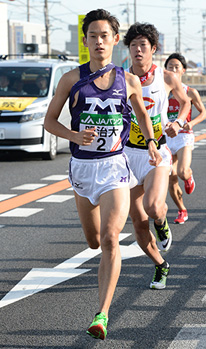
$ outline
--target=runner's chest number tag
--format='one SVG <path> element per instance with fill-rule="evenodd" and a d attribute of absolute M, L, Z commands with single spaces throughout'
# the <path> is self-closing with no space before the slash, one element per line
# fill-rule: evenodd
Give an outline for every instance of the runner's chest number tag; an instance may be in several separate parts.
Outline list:
<path fill-rule="evenodd" d="M 136 117 L 133 113 L 131 116 L 131 123 L 130 134 L 129 139 L 131 143 L 136 145 L 139 147 L 144 147 L 146 146 L 146 142 L 144 137 L 138 124 L 138 122 Z M 161 116 L 161 114 L 158 115 L 153 117 L 150 117 L 150 118 L 152 122 L 154 133 L 154 135 L 156 139 L 160 139 L 162 135 Z"/>
<path fill-rule="evenodd" d="M 79 146 L 79 149 L 88 151 L 103 152 L 111 152 L 116 151 L 122 148 L 121 141 L 121 133 L 123 129 L 123 121 L 122 114 L 113 115 L 101 114 L 94 114 L 82 113 L 80 116 L 80 131 L 90 128 L 96 127 L 96 131 L 99 137 L 94 137 L 93 141 L 90 145 L 86 146 Z"/>

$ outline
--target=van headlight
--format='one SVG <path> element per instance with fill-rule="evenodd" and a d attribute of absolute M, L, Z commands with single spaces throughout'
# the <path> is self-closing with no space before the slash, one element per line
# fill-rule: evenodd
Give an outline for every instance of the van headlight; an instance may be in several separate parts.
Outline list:
<path fill-rule="evenodd" d="M 37 120 L 45 117 L 46 111 L 44 112 L 39 112 L 28 114 L 22 115 L 19 121 L 19 123 L 21 123 L 31 121 Z"/>

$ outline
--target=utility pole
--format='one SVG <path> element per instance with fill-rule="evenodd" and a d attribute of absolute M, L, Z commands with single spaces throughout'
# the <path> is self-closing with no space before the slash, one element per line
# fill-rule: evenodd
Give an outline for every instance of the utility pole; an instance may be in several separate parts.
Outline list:
<path fill-rule="evenodd" d="M 177 37 L 175 43 L 176 48 L 176 52 L 181 53 L 181 19 L 182 21 L 181 13 L 182 9 L 181 8 L 181 4 L 180 4 L 182 0 L 177 0 L 177 4 L 176 17 L 172 19 L 176 21 L 174 22 L 177 22 L 178 30 Z"/>
<path fill-rule="evenodd" d="M 44 0 L 44 11 L 45 23 L 46 39 L 47 49 L 47 53 L 48 57 L 49 57 L 51 53 L 50 42 L 50 28 L 49 23 L 48 6 L 48 0 Z"/>
<path fill-rule="evenodd" d="M 181 53 L 181 28 L 180 23 L 181 25 L 180 20 L 181 22 L 180 15 L 180 1 L 182 0 L 178 0 L 177 13 L 178 29 L 178 33 L 177 48 L 177 52 L 180 53 Z"/>
<path fill-rule="evenodd" d="M 134 0 L 134 23 L 136 23 L 136 0 Z"/>
<path fill-rule="evenodd" d="M 27 0 L 27 22 L 30 22 L 30 0 Z"/>
<path fill-rule="evenodd" d="M 203 47 L 203 66 L 205 69 L 206 65 L 206 55 L 205 48 L 206 50 L 205 40 L 206 42 L 205 34 L 205 30 L 206 26 L 205 23 L 206 13 L 205 11 L 202 15 L 204 21 L 202 27 L 202 31 Z"/>

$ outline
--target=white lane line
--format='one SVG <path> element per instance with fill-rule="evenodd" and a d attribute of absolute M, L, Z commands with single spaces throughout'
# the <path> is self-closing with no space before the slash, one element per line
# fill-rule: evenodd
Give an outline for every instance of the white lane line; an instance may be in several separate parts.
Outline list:
<path fill-rule="evenodd" d="M 187 324 L 183 326 L 183 327 L 177 335 L 171 344 L 168 348 L 169 349 L 205 349 L 206 347 L 206 324 Z"/>
<path fill-rule="evenodd" d="M 71 195 L 51 195 L 46 197 L 45 197 L 36 201 L 37 202 L 46 202 L 57 203 L 61 203 L 73 198 L 75 197 Z"/>
<path fill-rule="evenodd" d="M 17 195 L 18 194 L 0 194 L 0 201 L 3 201 L 11 198 Z"/>
<path fill-rule="evenodd" d="M 205 295 L 202 300 L 203 303 L 206 303 L 206 295 Z"/>
<path fill-rule="evenodd" d="M 72 278 L 77 277 L 82 274 L 90 271 L 92 269 L 78 269 L 82 264 L 95 257 L 101 253 L 101 247 L 95 250 L 89 248 L 66 260 L 53 268 L 34 268 L 29 271 L 20 282 L 13 287 L 11 291 L 6 294 L 0 301 L 0 308 L 1 308 L 15 302 L 39 292 L 45 289 L 47 289 Z M 132 234 L 127 234 L 121 233 L 119 236 L 119 242 L 125 239 Z M 127 247 L 130 248 L 130 246 Z"/>
<path fill-rule="evenodd" d="M 73 187 L 71 187 L 65 190 L 69 191 L 72 191 L 73 193 Z"/>
<path fill-rule="evenodd" d="M 15 187 L 11 188 L 11 190 L 33 190 L 38 189 L 47 185 L 48 184 L 32 183 L 27 183 L 29 184 L 25 184 Z"/>
<path fill-rule="evenodd" d="M 50 175 L 52 176 L 45 177 L 40 180 L 43 180 L 56 181 L 60 181 L 68 178 L 68 175 Z"/>
<path fill-rule="evenodd" d="M 28 217 L 39 212 L 43 210 L 43 209 L 24 208 L 17 208 L 6 212 L 2 214 L 0 214 L 0 217 Z"/>
<path fill-rule="evenodd" d="M 200 145 L 205 145 L 206 144 L 206 140 L 202 140 L 197 142 L 199 146 Z"/>

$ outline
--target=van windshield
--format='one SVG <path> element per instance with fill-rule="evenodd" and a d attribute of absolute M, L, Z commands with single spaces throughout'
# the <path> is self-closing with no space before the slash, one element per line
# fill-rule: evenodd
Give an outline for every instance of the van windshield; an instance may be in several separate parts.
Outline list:
<path fill-rule="evenodd" d="M 17 97 L 21 96 L 30 97 L 43 97 L 47 96 L 50 84 L 51 74 L 51 68 L 47 67 L 17 67 L 0 67 L 0 97 Z"/>

